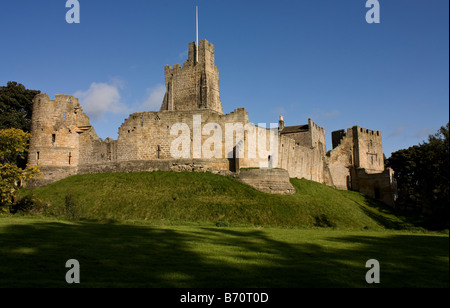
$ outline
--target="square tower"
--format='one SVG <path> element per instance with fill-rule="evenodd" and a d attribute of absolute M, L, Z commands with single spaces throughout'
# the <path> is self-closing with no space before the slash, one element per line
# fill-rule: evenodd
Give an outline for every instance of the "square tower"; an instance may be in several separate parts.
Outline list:
<path fill-rule="evenodd" d="M 162 102 L 161 111 L 166 110 L 173 111 L 186 110 L 209 109 L 217 112 L 223 114 L 219 91 L 219 73 L 217 67 L 215 66 L 214 45 L 205 40 L 199 42 L 198 50 L 195 42 L 189 43 L 189 47 L 188 60 L 181 65 L 175 64 L 173 68 L 169 65 L 165 65 L 165 75 L 166 93 Z M 197 60 L 197 51 L 198 53 L 198 63 Z"/>

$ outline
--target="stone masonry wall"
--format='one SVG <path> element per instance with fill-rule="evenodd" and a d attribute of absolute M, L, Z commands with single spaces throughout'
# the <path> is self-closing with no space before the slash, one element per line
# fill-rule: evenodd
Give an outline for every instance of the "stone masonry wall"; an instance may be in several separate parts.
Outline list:
<path fill-rule="evenodd" d="M 241 169 L 239 173 L 238 178 L 240 181 L 253 187 L 258 190 L 268 193 L 279 194 L 291 194 L 295 193 L 295 189 L 290 182 L 289 178 L 289 174 L 286 170 L 282 169 Z"/>

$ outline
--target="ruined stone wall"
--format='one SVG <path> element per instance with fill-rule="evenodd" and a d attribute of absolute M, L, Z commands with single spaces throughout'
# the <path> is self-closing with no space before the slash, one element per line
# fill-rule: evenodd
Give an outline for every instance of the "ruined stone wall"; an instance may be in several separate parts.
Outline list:
<path fill-rule="evenodd" d="M 78 167 L 78 174 L 112 173 L 119 172 L 147 172 L 156 171 L 174 171 L 179 172 L 183 171 L 198 172 L 209 172 L 219 174 L 229 175 L 232 173 L 228 171 L 228 167 L 229 161 L 224 159 L 166 159 L 164 160 L 143 160 L 133 161 L 111 162 L 86 165 Z"/>
<path fill-rule="evenodd" d="M 337 187 L 336 188 L 344 190 L 351 189 L 351 170 L 354 166 L 353 157 L 354 157 L 353 148 L 353 131 L 350 129 L 346 132 L 343 130 L 332 133 L 332 136 L 334 148 L 330 151 L 329 155 L 328 164 L 330 171 L 332 179 L 333 186 Z"/>
<path fill-rule="evenodd" d="M 98 137 L 94 129 L 90 124 L 88 116 L 84 113 L 78 101 L 78 99 L 70 95 L 55 95 L 55 100 L 50 100 L 48 94 L 42 93 L 36 96 L 33 100 L 33 110 L 29 156 L 28 163 L 33 166 L 39 166 L 45 176 L 40 180 L 45 183 L 57 180 L 77 173 L 77 167 L 84 164 L 100 163 L 106 161 L 107 157 L 107 144 Z"/>
<path fill-rule="evenodd" d="M 298 138 L 292 138 L 292 134 L 271 133 L 269 128 L 259 127 L 249 122 L 248 113 L 243 107 L 225 115 L 210 109 L 203 109 L 176 111 L 141 112 L 132 114 L 120 127 L 118 140 L 107 139 L 103 141 L 96 134 L 87 117 L 82 111 L 77 99 L 67 95 L 58 95 L 51 102 L 46 94 L 40 94 L 34 100 L 34 104 L 29 161 L 32 165 L 40 166 L 45 178 L 33 182 L 32 186 L 41 186 L 75 174 L 113 172 L 130 172 L 159 170 L 209 172 L 224 174 L 248 168 L 262 168 L 266 170 L 284 170 L 290 177 L 303 178 L 344 189 L 354 189 L 387 203 L 392 199 L 392 176 L 380 170 L 384 163 L 378 159 L 372 161 L 371 157 L 382 158 L 381 133 L 363 129 L 356 126 L 350 129 L 333 133 L 333 143 L 335 147 L 327 157 L 324 130 L 309 119 L 306 131 L 297 131 L 303 136 L 309 136 L 307 145 L 299 145 Z M 254 187 L 266 185 L 268 190 L 285 190 L 277 177 L 257 180 L 252 176 L 247 177 Z M 179 152 L 173 151 L 174 144 Z M 276 154 L 271 153 L 269 149 L 274 149 Z M 372 168 L 361 168 L 366 165 Z"/>
<path fill-rule="evenodd" d="M 385 187 L 390 185 L 386 183 L 386 176 L 384 175 L 384 162 L 381 133 L 378 131 L 373 131 L 355 126 L 346 130 L 337 131 L 332 133 L 333 149 L 329 155 L 329 167 L 332 175 L 333 185 L 339 189 L 350 189 L 360 191 L 367 189 L 363 187 L 371 187 L 371 191 L 370 195 L 374 196 L 373 188 L 376 183 L 371 180 L 377 178 L 379 183 L 383 182 Z M 373 173 L 373 178 L 368 175 Z"/>
<path fill-rule="evenodd" d="M 80 160 L 79 165 L 93 164 L 98 163 L 103 163 L 117 160 L 116 141 L 108 138 L 104 141 L 99 138 L 94 137 L 92 134 L 80 134 Z"/>
<path fill-rule="evenodd" d="M 117 161 L 168 159 L 189 158 L 199 159 L 208 158 L 226 158 L 233 157 L 233 148 L 246 136 L 233 133 L 227 135 L 226 131 L 230 129 L 229 125 L 236 123 L 242 127 L 248 123 L 248 115 L 244 108 L 240 108 L 229 114 L 225 115 L 208 109 L 202 110 L 174 111 L 144 112 L 132 114 L 122 125 L 119 130 L 119 136 L 117 142 Z M 175 151 L 170 149 L 175 146 Z"/>
<path fill-rule="evenodd" d="M 85 151 L 79 152 L 82 148 L 81 144 L 87 141 L 92 142 L 100 140 L 89 122 L 89 118 L 82 110 L 77 98 L 70 95 L 56 95 L 54 100 L 50 100 L 47 94 L 41 93 L 36 96 L 33 101 L 33 113 L 31 133 L 29 163 L 34 166 L 42 165 L 49 166 L 76 166 L 85 161 Z"/>
<path fill-rule="evenodd" d="M 280 117 L 280 132 L 257 126 L 249 122 L 248 112 L 242 107 L 224 116 L 219 93 L 219 73 L 215 63 L 214 45 L 202 39 L 197 47 L 195 41 L 189 44 L 188 59 L 182 65 L 165 66 L 166 91 L 160 111 L 133 113 L 119 128 L 118 140 L 107 139 L 103 141 L 98 137 L 76 98 L 69 95 L 56 95 L 53 102 L 44 92 L 33 99 L 33 114 L 30 145 L 29 162 L 32 166 L 40 166 L 45 176 L 40 182 L 46 184 L 74 174 L 106 172 L 127 172 L 160 170 L 210 172 L 225 174 L 243 169 L 244 177 L 259 189 L 277 190 L 279 183 L 282 191 L 286 191 L 286 178 L 291 177 L 303 178 L 344 189 L 356 189 L 382 200 L 389 197 L 389 190 L 392 185 L 392 174 L 385 172 L 381 135 L 380 131 L 372 131 L 355 126 L 351 129 L 338 131 L 332 134 L 333 150 L 326 156 L 325 130 L 309 119 L 307 125 L 284 127 L 284 119 Z M 263 168 L 261 172 L 245 168 Z"/>
<path fill-rule="evenodd" d="M 397 197 L 397 189 L 393 170 L 389 168 L 379 173 L 368 173 L 367 170 L 361 168 L 356 170 L 357 184 L 358 191 L 370 197 L 381 201 L 386 204 L 393 206 L 395 201 Z"/>
<path fill-rule="evenodd" d="M 44 186 L 71 176 L 78 174 L 78 166 L 38 166 L 43 176 L 34 178 L 25 185 L 30 188 L 31 188 Z"/>

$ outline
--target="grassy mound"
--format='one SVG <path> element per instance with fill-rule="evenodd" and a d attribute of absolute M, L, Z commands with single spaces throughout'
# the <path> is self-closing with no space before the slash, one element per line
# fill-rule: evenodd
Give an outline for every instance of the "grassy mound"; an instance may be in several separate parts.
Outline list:
<path fill-rule="evenodd" d="M 156 171 L 152 172 L 96 174 L 74 176 L 41 188 L 24 191 L 25 195 L 31 195 L 45 205 L 44 214 L 58 216 L 64 215 L 79 219 L 124 221 L 129 220 L 147 220 L 157 223 L 212 223 L 218 226 L 241 225 L 290 227 L 310 228 L 315 227 L 327 227 L 358 230 L 367 229 L 404 229 L 412 226 L 404 219 L 394 215 L 387 207 L 357 192 L 335 190 L 325 185 L 302 179 L 290 179 L 297 192 L 293 195 L 273 195 L 260 192 L 231 178 L 207 173 L 181 173 Z"/>

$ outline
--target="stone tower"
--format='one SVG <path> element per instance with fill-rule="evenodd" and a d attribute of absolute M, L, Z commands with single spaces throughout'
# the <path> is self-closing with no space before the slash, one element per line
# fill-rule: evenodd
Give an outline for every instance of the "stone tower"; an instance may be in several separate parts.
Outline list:
<path fill-rule="evenodd" d="M 29 155 L 29 163 L 34 166 L 74 167 L 78 165 L 80 161 L 80 142 L 86 135 L 98 139 L 98 137 L 90 124 L 88 116 L 83 112 L 77 98 L 70 95 L 56 95 L 54 100 L 50 100 L 48 94 L 43 93 L 36 95 L 33 101 L 33 114 L 31 130 L 31 135 Z"/>
<path fill-rule="evenodd" d="M 198 48 L 198 62 L 196 61 L 197 57 L 197 50 L 195 41 L 189 44 L 188 60 L 184 63 L 182 68 L 180 64 L 175 64 L 173 68 L 169 65 L 165 65 L 165 75 L 166 93 L 161 107 L 161 111 L 166 110 L 175 111 L 205 109 L 213 110 L 223 115 L 219 92 L 219 75 L 217 67 L 215 66 L 214 45 L 205 40 L 200 40 Z"/>
<path fill-rule="evenodd" d="M 364 169 L 369 173 L 378 173 L 384 171 L 384 160 L 382 144 L 382 137 L 380 131 L 375 131 L 362 128 L 355 126 L 351 129 L 353 130 L 354 148 L 354 163 L 356 168 L 360 168 Z"/>

